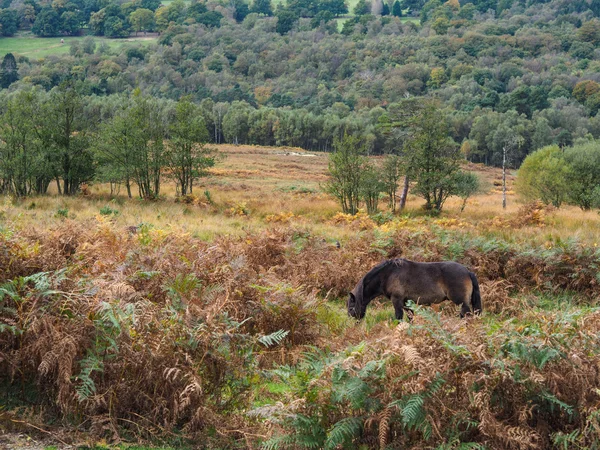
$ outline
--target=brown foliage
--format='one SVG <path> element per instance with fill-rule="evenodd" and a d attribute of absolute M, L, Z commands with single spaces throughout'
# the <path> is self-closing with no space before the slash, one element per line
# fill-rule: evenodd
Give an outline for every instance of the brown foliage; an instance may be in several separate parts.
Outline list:
<path fill-rule="evenodd" d="M 118 439 L 124 429 L 142 438 L 156 438 L 180 429 L 190 436 L 215 429 L 219 439 L 236 439 L 262 432 L 262 426 L 240 412 L 250 407 L 253 394 L 247 378 L 256 372 L 256 359 L 247 356 L 261 348 L 256 339 L 282 329 L 290 332 L 281 345 L 281 362 L 288 362 L 305 344 L 325 344 L 323 327 L 316 320 L 318 307 L 328 296 L 345 297 L 367 270 L 386 257 L 399 256 L 425 261 L 447 259 L 448 246 L 431 231 L 401 229 L 381 243 L 374 235 L 359 235 L 338 247 L 300 229 L 278 228 L 240 238 L 222 237 L 212 243 L 143 227 L 134 235 L 100 219 L 99 223 L 78 224 L 65 221 L 55 229 L 0 233 L 0 283 L 49 271 L 47 293 L 30 280 L 16 287 L 17 297 L 0 297 L 0 325 L 14 329 L 0 328 L 0 370 L 7 383 L 35 382 L 39 389 L 39 402 L 64 419 L 70 416 L 96 434 Z M 502 342 L 491 342 L 477 319 L 463 321 L 445 315 L 441 329 L 466 351 L 452 352 L 420 317 L 409 334 L 403 323 L 392 334 L 386 326 L 375 327 L 369 337 L 374 359 L 387 354 L 385 389 L 379 395 L 384 405 L 406 394 L 422 392 L 438 373 L 455 374 L 448 387 L 438 391 L 425 403 L 435 438 L 461 410 L 477 416 L 480 425 L 468 435 L 495 448 L 547 448 L 549 429 L 567 429 L 556 422 L 556 416 L 538 417 L 528 409 L 528 391 L 512 377 L 510 359 L 505 355 L 500 369 L 494 365 Z M 484 310 L 516 316 L 523 306 L 511 295 L 512 291 L 570 289 L 590 298 L 597 296 L 596 254 L 569 249 L 548 254 L 499 247 L 483 252 L 467 245 L 460 260 L 474 270 L 480 279 Z M 573 346 L 565 359 L 539 367 L 524 365 L 524 376 L 562 401 L 578 405 L 581 411 L 591 411 L 598 400 L 593 388 L 599 384 L 597 359 Z M 411 436 L 396 432 L 397 408 L 386 408 L 373 417 L 373 444 L 384 448 L 390 441 L 408 443 Z M 586 317 L 585 327 L 571 344 L 584 343 L 600 330 L 600 319 L 597 312 Z M 559 327 L 548 317 L 542 319 L 548 337 Z M 349 328 L 344 336 L 354 343 L 366 337 Z M 274 355 L 266 354 L 260 364 L 267 365 Z M 475 384 L 480 387 L 472 396 L 467 395 Z M 66 268 L 66 277 L 52 274 Z M 510 399 L 500 406 L 494 398 Z M 359 368 L 367 359 L 356 362 Z"/>

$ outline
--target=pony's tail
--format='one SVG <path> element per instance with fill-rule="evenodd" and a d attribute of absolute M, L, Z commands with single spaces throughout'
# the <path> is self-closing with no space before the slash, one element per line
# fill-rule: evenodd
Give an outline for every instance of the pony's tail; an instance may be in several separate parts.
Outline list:
<path fill-rule="evenodd" d="M 473 272 L 469 272 L 473 287 L 471 302 L 474 314 L 479 315 L 483 311 L 480 292 L 479 284 L 475 274 Z"/>

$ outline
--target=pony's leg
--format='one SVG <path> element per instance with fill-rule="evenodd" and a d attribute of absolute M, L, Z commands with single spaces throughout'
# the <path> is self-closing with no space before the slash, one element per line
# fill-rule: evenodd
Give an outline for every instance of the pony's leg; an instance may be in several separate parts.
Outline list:
<path fill-rule="evenodd" d="M 395 311 L 395 318 L 400 321 L 404 320 L 403 319 L 404 304 L 404 300 L 402 297 L 396 296 L 392 296 L 391 298 Z"/>

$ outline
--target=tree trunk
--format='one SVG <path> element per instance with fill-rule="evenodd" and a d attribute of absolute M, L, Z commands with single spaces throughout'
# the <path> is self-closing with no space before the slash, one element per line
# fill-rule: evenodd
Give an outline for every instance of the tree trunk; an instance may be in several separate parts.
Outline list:
<path fill-rule="evenodd" d="M 406 175 L 404 181 L 399 207 L 399 211 L 402 211 L 405 207 L 407 199 L 410 181 L 408 175 Z"/>
<path fill-rule="evenodd" d="M 507 150 L 506 146 L 504 147 L 503 148 L 503 159 L 502 172 L 503 192 L 503 196 L 502 205 L 503 209 L 506 209 L 506 156 Z"/>

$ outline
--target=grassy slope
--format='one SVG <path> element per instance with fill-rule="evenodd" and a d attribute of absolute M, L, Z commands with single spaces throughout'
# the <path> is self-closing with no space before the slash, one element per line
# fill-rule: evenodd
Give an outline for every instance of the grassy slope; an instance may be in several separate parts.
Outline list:
<path fill-rule="evenodd" d="M 47 38 L 43 38 L 35 37 L 30 34 L 25 34 L 20 36 L 0 39 L 0 58 L 10 52 L 16 55 L 22 55 L 31 58 L 42 58 L 50 55 L 69 54 L 70 43 L 77 40 L 82 40 L 84 37 L 64 37 L 64 43 L 61 43 L 61 37 Z M 109 39 L 94 37 L 98 45 L 103 42 L 107 44 L 112 48 L 118 48 L 126 43 L 133 42 L 141 42 L 146 43 L 155 42 L 157 38 L 145 37 L 121 39 Z"/>
<path fill-rule="evenodd" d="M 160 228 L 191 233 L 206 240 L 224 234 L 240 235 L 250 231 L 260 231 L 270 224 L 266 222 L 267 216 L 282 213 L 292 213 L 300 218 L 296 220 L 317 233 L 337 239 L 344 239 L 355 231 L 330 223 L 330 219 L 340 210 L 332 198 L 321 193 L 320 186 L 327 180 L 327 154 L 309 153 L 299 149 L 291 149 L 221 145 L 220 149 L 226 158 L 212 170 L 213 176 L 201 181 L 194 191 L 203 207 L 172 202 L 175 195 L 174 185 L 167 179 L 160 193 L 166 200 L 149 205 L 136 199 L 127 199 L 123 188 L 116 198 L 110 199 L 108 187 L 104 185 L 94 185 L 90 187 L 91 197 L 64 198 L 52 195 L 20 201 L 16 209 L 5 203 L 4 210 L 8 219 L 22 218 L 32 224 L 59 223 L 62 218 L 54 216 L 57 210 L 66 208 L 71 216 L 79 220 L 91 219 L 98 215 L 101 208 L 107 205 L 120 212 L 114 219 L 120 227 L 149 222 Z M 511 188 L 515 176 L 509 176 L 508 206 L 505 211 L 501 209 L 500 170 L 479 165 L 470 165 L 468 169 L 476 171 L 483 182 L 483 191 L 469 200 L 464 213 L 460 213 L 460 200 L 450 198 L 445 207 L 445 215 L 467 223 L 480 231 L 488 227 L 487 235 L 533 242 L 543 245 L 550 242 L 575 238 L 590 245 L 598 244 L 597 230 L 600 225 L 600 216 L 594 211 L 583 211 L 574 207 L 564 207 L 549 216 L 543 228 L 534 227 L 522 229 L 517 233 L 509 228 L 499 226 L 490 228 L 488 222 L 494 218 L 500 219 L 515 216 L 522 205 Z M 410 195 L 406 212 L 415 217 L 422 215 L 420 198 Z M 217 207 L 214 211 L 206 205 L 205 190 L 209 192 Z M 56 193 L 56 186 L 52 184 L 49 191 Z M 385 209 L 385 200 L 381 200 L 381 207 Z"/>

